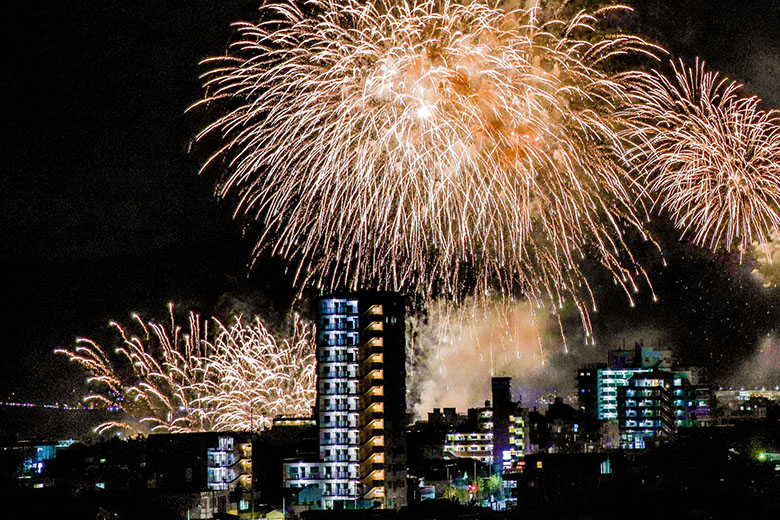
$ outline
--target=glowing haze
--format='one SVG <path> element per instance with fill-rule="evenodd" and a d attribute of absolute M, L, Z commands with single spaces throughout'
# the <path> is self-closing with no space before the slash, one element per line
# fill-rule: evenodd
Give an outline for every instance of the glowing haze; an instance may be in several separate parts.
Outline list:
<path fill-rule="evenodd" d="M 617 158 L 623 151 L 618 107 L 628 101 L 623 75 L 610 72 L 607 63 L 624 54 L 652 55 L 656 49 L 639 38 L 621 33 L 602 37 L 593 30 L 608 9 L 563 20 L 545 19 L 537 8 L 506 10 L 488 1 L 384 0 L 316 0 L 304 3 L 288 0 L 263 5 L 259 23 L 236 23 L 237 36 L 226 55 L 206 60 L 204 104 L 218 115 L 198 136 L 217 135 L 221 144 L 209 162 L 222 162 L 226 172 L 216 194 L 236 199 L 236 214 L 259 220 L 262 230 L 255 252 L 269 251 L 292 262 L 300 286 L 391 289 L 426 298 L 436 295 L 459 298 L 470 292 L 483 295 L 495 288 L 558 308 L 568 299 L 578 306 L 585 332 L 590 334 L 589 308 L 596 304 L 578 263 L 586 254 L 610 271 L 630 301 L 645 273 L 623 240 L 628 229 L 644 236 L 641 192 Z"/>
<path fill-rule="evenodd" d="M 471 302 L 459 305 L 438 301 L 431 305 L 425 319 L 413 323 L 414 338 L 413 343 L 414 369 L 411 388 L 415 396 L 414 413 L 422 418 L 435 407 L 456 407 L 463 413 L 467 408 L 481 406 L 483 401 L 491 398 L 491 376 L 510 376 L 516 385 L 543 373 L 545 360 L 554 351 L 545 349 L 548 338 L 543 335 L 550 325 L 549 319 L 534 312 L 528 302 L 494 302 L 476 305 Z"/>

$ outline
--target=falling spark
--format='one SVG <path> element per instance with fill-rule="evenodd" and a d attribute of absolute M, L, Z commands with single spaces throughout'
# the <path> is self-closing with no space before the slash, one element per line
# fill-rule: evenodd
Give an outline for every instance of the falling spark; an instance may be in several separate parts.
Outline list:
<path fill-rule="evenodd" d="M 595 307 L 594 297 L 578 263 L 588 255 L 611 272 L 630 300 L 638 279 L 648 279 L 623 239 L 631 229 L 647 239 L 643 225 L 642 188 L 633 181 L 618 159 L 623 145 L 619 130 L 625 126 L 616 109 L 628 100 L 622 75 L 605 70 L 609 59 L 629 53 L 652 56 L 657 49 L 633 35 L 597 36 L 593 31 L 601 15 L 615 7 L 567 19 L 542 21 L 537 8 L 506 10 L 484 0 L 464 2 L 445 0 L 313 0 L 304 4 L 287 0 L 261 7 L 261 23 L 236 23 L 237 37 L 227 55 L 206 60 L 205 97 L 198 103 L 223 111 L 197 137 L 217 134 L 222 145 L 205 165 L 222 160 L 227 173 L 215 193 L 237 198 L 236 211 L 263 224 L 254 255 L 269 251 L 290 261 L 296 271 L 296 284 L 330 289 L 368 286 L 407 292 L 428 300 L 435 295 L 460 298 L 470 291 L 484 295 L 495 289 L 561 309 L 569 298 L 577 305 L 586 334 L 591 334 L 589 307 Z"/>
<path fill-rule="evenodd" d="M 262 430 L 269 426 L 275 415 L 309 415 L 314 401 L 316 373 L 313 342 L 305 324 L 296 315 L 292 340 L 278 343 L 257 317 L 249 325 L 239 316 L 227 327 L 214 318 L 215 334 L 209 335 L 207 320 L 202 330 L 200 317 L 191 312 L 189 316 L 189 333 L 183 333 L 174 320 L 173 306 L 170 306 L 170 327 L 142 320 L 137 314 L 132 316 L 142 334 L 137 337 L 116 322 L 110 323 L 119 333 L 122 342 L 111 353 L 90 339 L 80 338 L 73 349 L 56 350 L 87 369 L 91 376 L 87 380 L 93 391 L 85 400 L 100 406 L 114 406 L 126 413 L 128 420 L 103 423 L 95 429 L 99 433 L 115 430 L 138 434 L 162 432 L 173 433 L 208 431 Z"/>
<path fill-rule="evenodd" d="M 629 106 L 626 116 L 633 122 L 626 133 L 639 144 L 629 152 L 627 160 L 640 168 L 660 210 L 668 213 L 683 234 L 690 234 L 695 244 L 709 248 L 746 251 L 753 242 L 767 243 L 780 224 L 780 112 L 761 110 L 759 98 L 740 96 L 741 85 L 705 70 L 704 63 L 697 62 L 694 67 L 686 68 L 683 63 L 673 64 L 674 79 L 669 79 L 657 72 L 635 74 L 635 89 L 639 101 Z"/>

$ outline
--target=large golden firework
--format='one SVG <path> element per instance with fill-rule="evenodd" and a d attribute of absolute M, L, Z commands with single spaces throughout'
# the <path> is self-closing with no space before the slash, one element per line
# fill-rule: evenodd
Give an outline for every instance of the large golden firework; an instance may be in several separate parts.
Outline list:
<path fill-rule="evenodd" d="M 753 242 L 765 243 L 780 224 L 780 112 L 761 110 L 759 98 L 740 96 L 741 85 L 706 70 L 704 64 L 697 61 L 694 67 L 686 68 L 683 63 L 672 64 L 674 76 L 671 80 L 658 72 L 634 74 L 636 100 L 625 113 L 632 123 L 626 132 L 638 145 L 626 156 L 643 174 L 660 210 L 668 213 L 683 234 L 689 234 L 697 245 L 717 249 L 746 251 Z"/>
<path fill-rule="evenodd" d="M 578 263 L 588 254 L 611 272 L 630 298 L 637 278 L 647 278 L 623 239 L 628 229 L 644 234 L 638 188 L 616 158 L 622 151 L 617 107 L 627 101 L 622 75 L 609 72 L 603 64 L 626 53 L 652 54 L 655 48 L 633 35 L 597 36 L 592 29 L 607 9 L 591 14 L 583 12 L 568 20 L 541 20 L 538 8 L 507 10 L 483 0 L 316 0 L 304 3 L 286 0 L 262 6 L 260 23 L 237 23 L 237 38 L 226 55 L 206 60 L 205 97 L 199 103 L 222 111 L 198 136 L 217 134 L 223 144 L 207 164 L 222 160 L 227 172 L 216 193 L 237 198 L 236 214 L 257 219 L 263 227 L 255 253 L 267 250 L 293 262 L 298 284 L 329 288 L 366 286 L 403 291 L 427 298 L 435 294 L 459 297 L 468 289 L 482 295 L 495 288 L 559 307 L 570 297 L 577 305 L 587 334 L 591 330 L 587 307 L 596 304 Z"/>
<path fill-rule="evenodd" d="M 209 333 L 207 320 L 202 329 L 200 317 L 189 313 L 189 332 L 185 334 L 175 322 L 171 305 L 169 327 L 133 316 L 141 335 L 135 335 L 114 321 L 110 324 L 120 333 L 121 343 L 111 352 L 85 337 L 78 339 L 74 348 L 55 350 L 86 368 L 91 375 L 87 380 L 93 392 L 84 399 L 102 406 L 114 406 L 126 413 L 127 421 L 111 421 L 98 426 L 97 433 L 116 430 L 134 434 L 156 432 L 177 433 L 206 431 L 255 431 L 265 429 L 276 415 L 310 415 L 315 395 L 316 368 L 313 342 L 307 327 L 296 315 L 292 340 L 278 343 L 257 317 L 248 325 L 239 315 L 229 327 L 213 319 L 214 333 Z"/>

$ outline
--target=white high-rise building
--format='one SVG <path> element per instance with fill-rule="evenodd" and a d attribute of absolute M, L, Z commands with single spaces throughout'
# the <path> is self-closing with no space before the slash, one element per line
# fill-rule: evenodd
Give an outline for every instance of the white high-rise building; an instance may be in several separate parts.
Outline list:
<path fill-rule="evenodd" d="M 314 489 L 321 508 L 333 508 L 338 501 L 347 507 L 370 507 L 378 503 L 386 507 L 396 507 L 405 504 L 405 446 L 402 438 L 405 416 L 405 331 L 403 302 L 398 296 L 386 292 L 320 298 L 317 309 L 317 346 L 318 374 L 317 419 L 319 430 L 319 460 L 285 464 L 285 487 Z M 386 371 L 392 386 L 385 385 Z"/>

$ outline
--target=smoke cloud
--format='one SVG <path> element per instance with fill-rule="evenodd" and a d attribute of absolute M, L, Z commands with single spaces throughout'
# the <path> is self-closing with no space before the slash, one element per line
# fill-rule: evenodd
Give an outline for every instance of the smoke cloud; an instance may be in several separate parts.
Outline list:
<path fill-rule="evenodd" d="M 527 302 L 491 302 L 487 304 L 466 303 L 458 306 L 445 302 L 437 302 L 430 307 L 426 316 L 411 319 L 412 337 L 410 383 L 415 416 L 423 417 L 434 407 L 455 407 L 461 410 L 482 405 L 483 401 L 490 398 L 490 378 L 494 376 L 510 376 L 517 380 L 533 377 L 544 370 L 544 359 L 548 355 L 546 343 L 552 343 L 548 332 L 550 319 L 538 312 L 534 313 Z"/>
<path fill-rule="evenodd" d="M 744 361 L 739 368 L 729 380 L 730 384 L 734 386 L 757 387 L 771 387 L 780 385 L 780 331 L 775 331 L 762 338 L 755 354 Z"/>
<path fill-rule="evenodd" d="M 467 408 L 481 406 L 484 401 L 491 399 L 491 376 L 511 376 L 513 389 L 518 393 L 521 388 L 555 390 L 560 397 L 576 391 L 576 370 L 589 363 L 605 362 L 608 350 L 633 347 L 635 342 L 662 349 L 670 348 L 668 335 L 664 331 L 651 327 L 632 327 L 618 328 L 607 336 L 585 340 L 580 328 L 566 327 L 569 350 L 564 349 L 557 321 L 546 313 L 532 308 L 528 302 L 492 302 L 485 304 L 468 303 L 458 306 L 443 301 L 430 306 L 427 315 L 410 319 L 411 344 L 408 369 L 411 407 L 416 418 L 424 418 L 433 408 L 454 407 L 463 413 Z M 524 406 L 533 407 L 536 403 L 523 401 Z M 526 396 L 534 393 L 525 391 Z"/>

